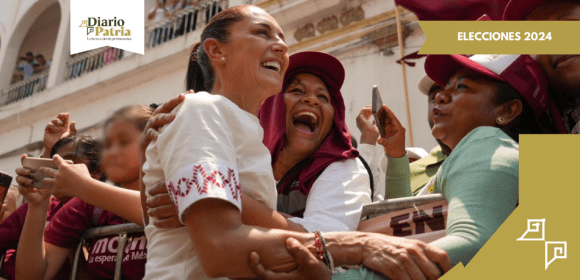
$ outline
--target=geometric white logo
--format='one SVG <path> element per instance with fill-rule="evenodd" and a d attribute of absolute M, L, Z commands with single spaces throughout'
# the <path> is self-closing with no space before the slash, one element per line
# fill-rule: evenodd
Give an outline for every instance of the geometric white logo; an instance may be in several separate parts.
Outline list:
<path fill-rule="evenodd" d="M 567 258 L 567 242 L 566 241 L 556 241 L 556 242 L 550 241 L 545 241 L 545 219 L 528 219 L 526 232 L 522 236 L 515 241 L 545 241 L 545 271 L 552 262 L 554 262 L 556 259 L 566 259 Z M 549 259 L 549 250 L 550 245 L 557 245 L 553 247 L 554 256 L 553 257 Z"/>
<path fill-rule="evenodd" d="M 547 269 L 550 264 L 557 259 L 566 259 L 567 257 L 567 242 L 565 241 L 562 241 L 558 242 L 545 242 L 545 269 Z M 549 248 L 549 244 L 554 244 L 558 245 L 553 247 L 554 252 L 554 256 L 549 260 L 548 259 Z"/>
<path fill-rule="evenodd" d="M 544 241 L 545 235 L 545 219 L 528 219 L 527 228 L 528 228 L 526 232 L 519 238 L 518 237 L 517 241 Z M 538 233 L 541 232 L 541 237 L 535 237 L 537 238 L 529 237 L 525 237 L 530 233 Z M 533 234 L 529 234 L 532 235 L 533 237 Z"/>

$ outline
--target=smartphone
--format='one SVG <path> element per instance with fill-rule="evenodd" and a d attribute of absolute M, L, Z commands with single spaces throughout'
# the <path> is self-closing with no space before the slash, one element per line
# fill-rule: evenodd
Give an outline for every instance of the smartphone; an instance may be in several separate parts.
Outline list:
<path fill-rule="evenodd" d="M 48 177 L 43 173 L 37 170 L 41 167 L 47 167 L 55 169 L 58 169 L 57 165 L 53 161 L 52 159 L 44 158 L 25 158 L 22 162 L 22 166 L 31 170 L 31 174 L 29 175 L 33 181 L 33 187 L 41 189 L 51 189 L 52 187 L 43 184 L 43 179 Z M 73 162 L 69 160 L 64 161 L 70 164 L 73 164 Z"/>
<path fill-rule="evenodd" d="M 8 190 L 13 178 L 10 176 L 2 172 L 0 172 L 0 205 L 3 204 L 4 201 L 7 194 Z"/>
<path fill-rule="evenodd" d="M 378 117 L 377 114 L 379 110 L 382 106 L 383 104 L 378 88 L 378 86 L 374 85 L 373 87 L 372 94 L 372 112 L 375 119 L 375 122 L 381 136 L 381 137 L 385 137 L 385 133 L 383 129 L 382 123 L 380 122 Z"/>

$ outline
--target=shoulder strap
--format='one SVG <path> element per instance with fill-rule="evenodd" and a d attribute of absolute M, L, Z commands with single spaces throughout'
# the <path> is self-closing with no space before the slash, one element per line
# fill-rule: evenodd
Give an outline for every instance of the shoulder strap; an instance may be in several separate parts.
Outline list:
<path fill-rule="evenodd" d="M 371 201 L 374 195 L 374 180 L 372 172 L 368 164 L 361 155 L 358 155 L 358 159 L 362 162 L 369 175 L 370 182 L 371 196 Z"/>
<path fill-rule="evenodd" d="M 285 182 L 288 181 L 289 179 L 292 180 L 293 180 L 296 174 L 298 174 L 306 164 L 308 162 L 308 158 L 303 160 L 290 169 L 277 184 L 277 189 L 279 189 L 285 183 L 293 183 L 291 182 Z"/>

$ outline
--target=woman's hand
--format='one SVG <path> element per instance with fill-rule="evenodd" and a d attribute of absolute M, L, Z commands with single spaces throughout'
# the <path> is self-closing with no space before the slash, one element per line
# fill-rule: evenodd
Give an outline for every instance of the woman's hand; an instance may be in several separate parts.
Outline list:
<path fill-rule="evenodd" d="M 277 273 L 270 270 L 266 270 L 260 262 L 259 256 L 256 252 L 252 252 L 250 256 L 250 267 L 252 271 L 256 275 L 258 279 L 277 280 L 283 280 L 304 279 L 308 280 L 312 279 L 314 280 L 318 279 L 323 280 L 331 279 L 331 275 L 325 264 L 317 259 L 308 249 L 294 238 L 288 238 L 286 241 L 286 246 L 289 253 L 294 257 L 297 264 L 298 264 L 298 268 L 289 272 L 283 272 Z"/>
<path fill-rule="evenodd" d="M 384 104 L 379 110 L 377 114 L 380 123 L 382 124 L 385 135 L 385 137 L 379 139 L 377 142 L 384 147 L 384 150 L 387 155 L 394 158 L 398 158 L 402 157 L 406 155 L 405 144 L 405 128 L 401 124 L 398 119 L 392 111 Z"/>
<path fill-rule="evenodd" d="M 15 171 L 17 175 L 16 180 L 19 186 L 18 189 L 20 194 L 22 194 L 31 205 L 40 205 L 41 203 L 49 201 L 51 190 L 49 189 L 37 189 L 32 187 L 34 182 L 34 180 L 28 176 L 31 174 L 31 170 L 23 167 L 18 167 Z M 24 154 L 21 157 L 21 163 L 28 156 Z"/>
<path fill-rule="evenodd" d="M 45 129 L 44 138 L 44 147 L 43 158 L 47 158 L 50 157 L 50 153 L 54 145 L 57 141 L 70 135 L 75 135 L 77 131 L 76 128 L 76 122 L 70 122 L 69 126 L 69 120 L 70 116 L 69 113 L 60 113 L 57 117 L 51 120 L 47 125 Z"/>
<path fill-rule="evenodd" d="M 146 204 L 149 209 L 147 212 L 147 216 L 155 218 L 153 225 L 160 228 L 170 228 L 183 227 L 184 225 L 179 221 L 178 214 L 176 207 L 168 193 L 168 191 L 165 183 L 161 183 L 156 185 L 148 192 L 151 197 L 147 198 Z"/>
<path fill-rule="evenodd" d="M 15 172 L 17 176 L 15 179 L 16 183 L 20 186 L 28 187 L 32 187 L 34 181 L 30 176 L 31 172 L 32 173 L 30 169 L 23 167 L 20 167 L 16 168 Z M 21 157 L 21 163 L 25 158 L 29 157 L 25 154 L 24 153 Z"/>
<path fill-rule="evenodd" d="M 374 119 L 370 119 L 373 117 L 372 112 L 372 106 L 368 105 L 363 107 L 360 112 L 356 119 L 356 123 L 358 128 L 361 132 L 361 136 L 360 141 L 361 144 L 366 144 L 375 145 L 379 136 L 379 131 L 375 124 Z"/>
<path fill-rule="evenodd" d="M 407 239 L 379 234 L 377 234 L 366 240 L 363 250 L 363 265 L 380 273 L 394 280 L 403 279 L 438 279 L 444 273 L 452 268 L 451 262 L 447 254 L 443 249 L 430 245 L 418 240 Z"/>
<path fill-rule="evenodd" d="M 56 195 L 63 195 L 73 197 L 79 197 L 81 193 L 85 192 L 85 186 L 87 186 L 89 181 L 94 180 L 91 176 L 86 165 L 84 164 L 69 164 L 58 155 L 54 155 L 53 160 L 59 169 L 54 169 L 47 167 L 40 167 L 38 170 L 51 178 L 45 178 L 43 182 L 46 185 L 53 187 L 52 193 Z"/>

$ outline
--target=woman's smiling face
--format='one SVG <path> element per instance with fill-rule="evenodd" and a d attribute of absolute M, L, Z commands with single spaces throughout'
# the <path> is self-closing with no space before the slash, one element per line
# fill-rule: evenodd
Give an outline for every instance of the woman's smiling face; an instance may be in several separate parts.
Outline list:
<path fill-rule="evenodd" d="M 326 139 L 332 130 L 334 123 L 334 108 L 332 104 L 331 96 L 325 84 L 320 78 L 315 75 L 307 73 L 300 73 L 295 75 L 287 87 L 284 91 L 284 96 L 286 112 L 286 142 L 285 147 L 289 147 L 294 151 L 306 157 L 315 152 Z"/>
<path fill-rule="evenodd" d="M 256 7 L 249 7 L 245 9 L 246 15 L 243 20 L 234 24 L 229 31 L 230 35 L 227 43 L 224 44 L 225 48 L 225 61 L 223 62 L 229 73 L 233 73 L 233 77 L 241 86 L 253 89 L 253 92 L 263 92 L 267 94 L 264 98 L 280 93 L 285 72 L 288 66 L 288 47 L 284 41 L 284 34 L 282 30 L 275 20 L 267 13 L 261 9 Z"/>
<path fill-rule="evenodd" d="M 435 104 L 433 110 L 433 122 L 432 133 L 435 138 L 440 140 L 452 149 L 454 149 L 461 139 L 474 129 L 480 126 L 496 126 L 495 119 L 502 107 L 496 104 L 496 94 L 497 89 L 494 81 L 470 70 L 465 68 L 460 70 L 450 78 L 444 90 L 437 92 L 435 96 Z"/>

